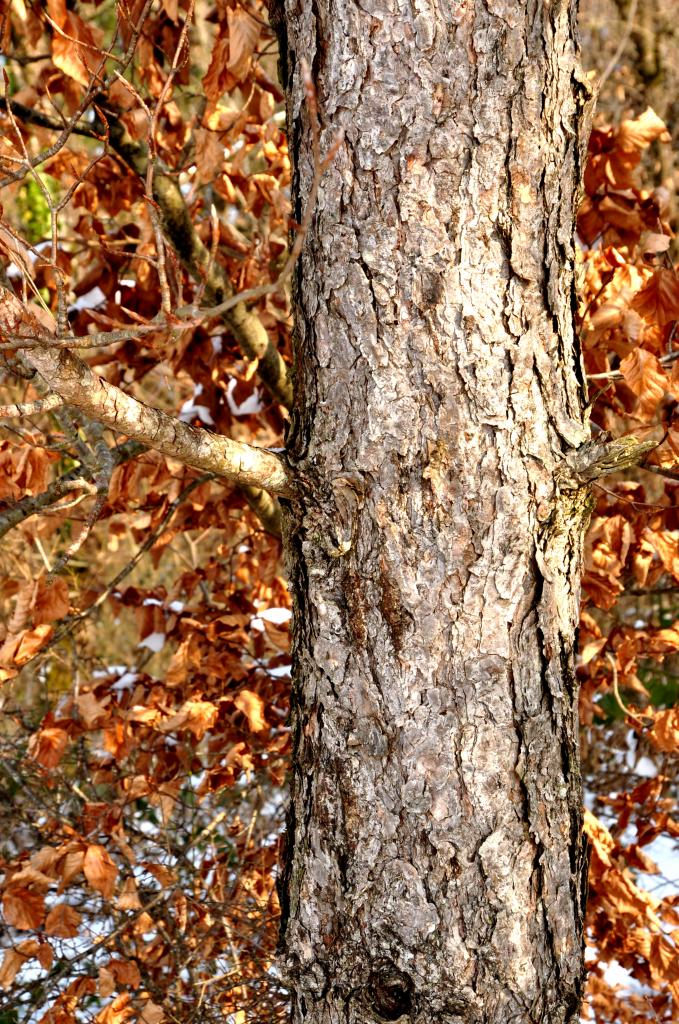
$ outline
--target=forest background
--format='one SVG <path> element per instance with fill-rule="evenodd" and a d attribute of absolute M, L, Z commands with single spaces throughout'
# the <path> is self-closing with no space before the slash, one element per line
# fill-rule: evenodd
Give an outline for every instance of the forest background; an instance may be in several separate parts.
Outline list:
<path fill-rule="evenodd" d="M 265 447 L 282 446 L 290 400 L 289 239 L 300 239 L 311 208 L 290 211 L 290 172 L 275 34 L 262 0 L 46 0 L 12 0 L 0 7 L 1 96 L 0 101 L 0 417 L 0 701 L 0 887 L 4 925 L 0 971 L 0 1023 L 96 1021 L 100 1024 L 284 1020 L 288 997 L 274 964 L 279 910 L 276 889 L 288 770 L 289 612 L 276 504 L 261 491 L 243 490 L 112 433 L 38 389 L 26 353 L 26 337 L 57 337 L 106 380 L 184 422 Z M 679 893 L 670 869 L 678 838 L 676 764 L 679 741 L 679 420 L 678 142 L 679 28 L 671 0 L 582 0 L 583 61 L 598 97 L 578 225 L 581 288 L 578 323 L 589 385 L 593 430 L 652 438 L 659 443 L 642 467 L 596 485 L 596 505 L 586 543 L 579 658 L 583 765 L 591 852 L 585 1018 L 624 1024 L 675 1020 L 679 1001 Z M 255 289 L 247 301 L 213 310 L 228 295 Z"/>

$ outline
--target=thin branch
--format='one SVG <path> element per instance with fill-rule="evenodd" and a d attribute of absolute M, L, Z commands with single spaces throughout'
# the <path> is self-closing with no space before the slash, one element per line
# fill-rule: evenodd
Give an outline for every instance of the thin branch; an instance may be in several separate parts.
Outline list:
<path fill-rule="evenodd" d="M 620 371 L 616 370 L 586 375 L 588 380 L 606 380 L 615 381 L 624 379 L 624 375 Z M 675 350 L 659 358 L 658 361 L 662 367 L 666 367 L 670 366 L 679 359 L 679 350 Z"/>
<path fill-rule="evenodd" d="M 136 326 L 132 326 L 108 332 L 101 332 L 91 335 L 68 337 L 59 337 L 37 338 L 31 335 L 25 336 L 20 333 L 7 333 L 7 342 L 0 342 L 0 350 L 10 350 L 15 349 L 28 350 L 47 347 L 52 349 L 81 348 L 97 348 L 124 341 L 133 340 L 148 334 L 157 333 L 161 330 L 166 329 L 169 325 L 160 322 L 153 324 Z"/>
<path fill-rule="evenodd" d="M 107 57 L 102 55 L 102 59 L 98 68 L 92 72 L 90 83 L 80 104 L 69 120 L 59 127 L 60 134 L 56 141 L 47 149 L 30 158 L 28 166 L 24 165 L 14 173 L 0 180 L 0 189 L 23 178 L 29 169 L 37 166 L 56 155 L 66 144 L 73 133 L 82 134 L 77 128 L 81 118 L 94 102 L 99 93 L 105 94 L 115 80 L 118 73 L 122 75 L 132 60 L 143 25 L 153 4 L 153 0 L 146 0 L 135 25 L 131 26 L 130 38 L 126 52 L 119 62 L 120 66 L 99 84 L 100 73 L 105 66 Z M 95 134 L 91 137 L 101 138 L 100 134 Z M 7 110 L 7 101 L 3 106 Z M 116 33 L 119 27 L 117 22 Z"/>
<path fill-rule="evenodd" d="M 42 647 L 34 657 L 41 656 L 74 630 L 78 625 L 93 614 L 111 595 L 139 563 L 141 559 L 150 549 L 161 534 L 177 510 L 192 491 L 207 481 L 214 478 L 213 474 L 205 474 L 189 483 L 168 507 L 162 519 L 151 532 L 147 534 L 143 543 L 129 562 L 119 571 L 93 603 L 73 617 L 60 628 L 49 641 L 47 645 Z"/>
<path fill-rule="evenodd" d="M 626 23 L 621 38 L 613 55 L 600 76 L 596 86 L 596 93 L 597 99 L 603 87 L 603 86 L 614 70 L 626 46 L 632 31 L 633 23 L 636 12 L 638 0 L 631 0 Z"/>
<path fill-rule="evenodd" d="M 94 436 L 94 452 L 97 462 L 97 470 L 94 476 L 94 483 L 95 501 L 81 530 L 54 565 L 48 576 L 48 582 L 52 581 L 65 567 L 73 556 L 79 551 L 92 530 L 102 511 L 107 499 L 112 475 L 115 465 L 111 452 L 103 437 L 103 427 L 98 423 L 91 423 L 88 432 Z"/>
<path fill-rule="evenodd" d="M 12 418 L 32 416 L 42 413 L 48 412 L 64 405 L 64 400 L 59 396 L 54 394 L 45 398 L 30 402 L 17 403 L 0 406 L 0 418 Z"/>
<path fill-rule="evenodd" d="M 608 652 L 606 656 L 612 670 L 612 687 L 615 700 L 625 716 L 629 718 L 643 728 L 647 729 L 647 723 L 638 715 L 630 710 L 624 703 L 619 692 L 617 667 L 615 658 Z"/>
<path fill-rule="evenodd" d="M 95 420 L 150 447 L 199 470 L 207 470 L 241 485 L 249 485 L 283 495 L 292 495 L 295 487 L 283 460 L 273 452 L 246 444 L 215 433 L 206 428 L 196 428 L 160 410 L 149 407 L 100 377 L 87 365 L 67 350 L 55 352 L 47 348 L 30 350 L 25 357 L 64 401 L 74 406 Z"/>

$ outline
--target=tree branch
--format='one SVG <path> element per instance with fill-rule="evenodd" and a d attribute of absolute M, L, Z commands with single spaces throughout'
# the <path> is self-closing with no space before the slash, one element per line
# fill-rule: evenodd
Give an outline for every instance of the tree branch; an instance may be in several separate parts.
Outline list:
<path fill-rule="evenodd" d="M 209 306 L 216 306 L 234 296 L 232 284 L 219 263 L 210 259 L 210 252 L 200 238 L 192 221 L 186 202 L 176 181 L 158 169 L 153 179 L 153 196 L 161 211 L 164 231 L 188 273 L 198 282 L 204 285 L 204 299 Z M 271 395 L 286 408 L 292 407 L 292 386 L 288 368 L 256 313 L 248 309 L 242 299 L 222 314 L 247 360 L 258 360 L 258 376 Z M 109 138 L 111 147 L 130 168 L 142 178 L 146 176 L 148 155 L 145 148 L 130 137 L 124 125 L 112 117 L 109 121 Z"/>
<path fill-rule="evenodd" d="M 18 298 L 7 289 L 0 288 L 0 338 L 14 331 L 20 323 L 36 335 L 45 338 L 45 348 L 23 350 L 24 360 L 35 368 L 51 389 L 69 404 L 94 420 L 194 468 L 211 472 L 242 485 L 250 486 L 283 495 L 293 495 L 295 487 L 283 460 L 276 454 L 185 423 L 175 417 L 146 405 L 100 377 L 85 363 L 68 350 L 55 350 L 49 347 L 50 333 L 36 317 L 26 310 Z"/>

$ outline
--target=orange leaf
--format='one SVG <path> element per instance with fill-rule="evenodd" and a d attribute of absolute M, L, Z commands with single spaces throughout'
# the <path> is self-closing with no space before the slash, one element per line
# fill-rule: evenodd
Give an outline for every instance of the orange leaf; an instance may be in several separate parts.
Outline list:
<path fill-rule="evenodd" d="M 48 970 L 50 969 L 54 960 L 54 951 L 50 943 L 45 941 L 40 944 L 38 949 L 36 955 L 43 969 Z"/>
<path fill-rule="evenodd" d="M 111 995 L 115 990 L 117 986 L 113 975 L 107 967 L 100 967 L 98 975 L 98 989 L 100 997 L 105 998 Z"/>
<path fill-rule="evenodd" d="M 665 711 L 656 712 L 654 719 L 654 723 L 650 732 L 650 736 L 654 743 L 660 750 L 672 753 L 679 751 L 679 707 L 675 707 Z"/>
<path fill-rule="evenodd" d="M 133 1007 L 129 1005 L 130 1001 L 130 997 L 129 993 L 123 993 L 118 996 L 107 1006 L 98 1013 L 94 1019 L 99 1024 L 122 1024 L 126 1021 L 135 1016 L 135 1011 Z"/>
<path fill-rule="evenodd" d="M 23 631 L 19 645 L 14 655 L 14 663 L 17 665 L 24 665 L 36 655 L 51 637 L 53 631 L 53 627 L 47 624 L 41 624 L 34 629 Z"/>
<path fill-rule="evenodd" d="M 139 969 L 135 962 L 127 960 L 112 960 L 108 966 L 115 978 L 119 986 L 125 985 L 135 989 L 141 985 L 141 977 Z"/>
<path fill-rule="evenodd" d="M 659 403 L 663 398 L 668 381 L 657 359 L 652 353 L 637 348 L 621 361 L 620 368 L 626 383 L 639 399 L 637 413 L 642 419 L 650 419 L 655 412 Z"/>
<path fill-rule="evenodd" d="M 57 766 L 65 750 L 68 740 L 68 735 L 65 730 L 57 728 L 47 728 L 41 730 L 31 738 L 29 745 L 29 752 L 34 759 L 47 768 L 53 768 Z"/>
<path fill-rule="evenodd" d="M 243 713 L 247 718 L 250 729 L 254 732 L 258 732 L 267 728 L 267 723 L 264 717 L 264 705 L 262 699 L 254 692 L 245 689 L 240 691 L 234 699 L 234 703 L 237 709 Z"/>
<path fill-rule="evenodd" d="M 103 846 L 95 844 L 88 846 L 82 867 L 86 878 L 91 887 L 102 894 L 106 898 L 110 898 L 113 893 L 118 872 L 117 867 Z"/>
<path fill-rule="evenodd" d="M 91 28 L 75 13 L 67 9 L 66 0 L 47 0 L 48 14 L 55 27 L 52 36 L 52 56 L 54 64 L 64 73 L 85 87 L 89 86 L 92 75 L 101 63 L 101 55 L 97 48 L 97 38 Z"/>
<path fill-rule="evenodd" d="M 81 918 L 80 914 L 76 909 L 65 903 L 58 903 L 49 912 L 45 921 L 45 932 L 49 935 L 60 938 L 71 938 L 76 936 L 78 932 L 78 928 Z"/>
<path fill-rule="evenodd" d="M 70 606 L 68 588 L 65 579 L 59 577 L 48 585 L 42 576 L 39 581 L 33 608 L 33 621 L 35 626 L 54 621 L 63 617 L 68 613 Z"/>
<path fill-rule="evenodd" d="M 86 692 L 78 695 L 75 700 L 79 713 L 85 724 L 88 728 L 92 728 L 102 723 L 107 717 L 109 712 L 105 704 L 99 702 L 91 692 Z M 108 697 L 104 699 L 108 703 L 110 699 Z"/>
<path fill-rule="evenodd" d="M 634 150 L 641 150 L 646 148 L 657 139 L 666 142 L 670 141 L 671 137 L 664 123 L 650 106 L 635 120 L 626 119 L 622 121 L 617 132 L 617 140 L 621 149 Z"/>
<path fill-rule="evenodd" d="M 243 8 L 239 7 L 233 9 L 227 8 L 227 20 L 229 35 L 229 55 L 227 67 L 239 82 L 244 79 L 249 69 L 251 57 L 260 34 L 260 25 Z"/>
<path fill-rule="evenodd" d="M 0 987 L 6 991 L 11 987 L 17 974 L 27 959 L 16 950 L 12 948 L 6 950 L 0 968 Z"/>
<path fill-rule="evenodd" d="M 150 1000 L 144 1004 L 141 1016 L 141 1021 L 145 1024 L 161 1024 L 165 1019 L 165 1015 L 162 1007 Z"/>
<path fill-rule="evenodd" d="M 136 883 L 133 877 L 129 876 L 125 881 L 123 885 L 122 892 L 117 902 L 118 908 L 122 910 L 134 910 L 141 909 L 142 905 L 139 898 Z"/>
<path fill-rule="evenodd" d="M 84 860 L 84 850 L 80 847 L 76 846 L 67 850 L 59 867 L 59 874 L 61 879 L 59 891 L 62 891 L 68 883 L 82 871 Z"/>
<path fill-rule="evenodd" d="M 3 897 L 3 913 L 7 924 L 21 930 L 27 930 L 38 928 L 42 923 L 45 912 L 45 905 L 44 896 L 23 888 L 17 888 L 6 891 Z"/>
<path fill-rule="evenodd" d="M 646 283 L 634 297 L 631 303 L 631 307 L 643 316 L 648 323 L 655 324 L 662 326 L 679 318 L 679 281 L 674 271 L 663 267 L 657 269 Z"/>

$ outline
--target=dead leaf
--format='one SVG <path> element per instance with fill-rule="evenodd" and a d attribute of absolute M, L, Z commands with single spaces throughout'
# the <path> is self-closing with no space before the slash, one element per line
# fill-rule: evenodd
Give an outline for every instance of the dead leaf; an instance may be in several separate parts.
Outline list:
<path fill-rule="evenodd" d="M 33 606 L 33 621 L 36 626 L 57 620 L 67 615 L 70 607 L 68 588 L 66 580 L 59 576 L 51 583 L 47 583 L 44 576 L 39 579 Z"/>
<path fill-rule="evenodd" d="M 658 749 L 669 753 L 676 753 L 679 749 L 679 707 L 675 707 L 668 710 L 655 713 L 653 725 L 649 734 L 653 742 Z"/>
<path fill-rule="evenodd" d="M 667 377 L 655 356 L 643 349 L 637 348 L 622 360 L 620 364 L 620 370 L 628 386 L 638 398 L 637 413 L 641 419 L 648 421 L 653 417 L 669 383 Z"/>
<path fill-rule="evenodd" d="M 655 270 L 652 276 L 636 294 L 632 300 L 631 307 L 639 313 L 648 323 L 662 326 L 679 318 L 679 280 L 674 271 L 667 268 L 662 267 Z"/>
<path fill-rule="evenodd" d="M 110 701 L 110 697 L 104 698 L 104 702 L 99 702 L 92 692 L 88 692 L 78 694 L 75 701 L 78 711 L 85 724 L 89 728 L 93 728 L 105 721 L 110 713 L 107 705 Z"/>
<path fill-rule="evenodd" d="M 251 57 L 260 35 L 260 24 L 251 17 L 243 7 L 227 8 L 227 20 L 229 36 L 229 54 L 227 66 L 237 81 L 241 81 L 245 78 L 250 66 Z"/>
<path fill-rule="evenodd" d="M 671 136 L 662 120 L 650 106 L 640 116 L 633 120 L 627 119 L 622 121 L 617 132 L 617 140 L 620 147 L 624 150 L 643 150 L 656 140 L 667 142 L 671 141 Z"/>
<path fill-rule="evenodd" d="M 0 967 L 0 985 L 4 991 L 9 990 L 12 985 L 17 974 L 27 960 L 25 956 L 21 955 L 15 948 L 10 948 L 5 951 L 2 963 Z"/>
<path fill-rule="evenodd" d="M 65 730 L 58 728 L 45 728 L 32 736 L 29 745 L 29 754 L 45 768 L 54 768 L 59 764 L 68 743 L 68 734 Z"/>
<path fill-rule="evenodd" d="M 72 938 L 77 935 L 81 917 L 80 913 L 73 907 L 65 903 L 59 903 L 54 906 L 47 915 L 45 922 L 45 932 L 49 935 L 60 938 Z"/>
<path fill-rule="evenodd" d="M 43 920 L 45 912 L 45 903 L 44 896 L 24 888 L 12 888 L 4 892 L 3 899 L 3 912 L 6 923 L 20 930 L 31 930 L 39 927 Z"/>
<path fill-rule="evenodd" d="M 105 848 L 100 845 L 94 844 L 87 847 L 84 859 L 83 870 L 86 878 L 91 887 L 102 894 L 107 899 L 113 895 L 118 869 Z"/>
<path fill-rule="evenodd" d="M 249 690 L 245 689 L 239 692 L 234 699 L 234 703 L 237 709 L 243 713 L 247 718 L 250 729 L 254 732 L 260 732 L 268 727 L 264 714 L 264 705 L 262 699 L 255 693 Z"/>

